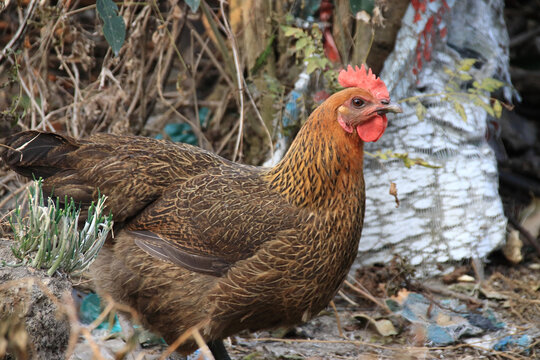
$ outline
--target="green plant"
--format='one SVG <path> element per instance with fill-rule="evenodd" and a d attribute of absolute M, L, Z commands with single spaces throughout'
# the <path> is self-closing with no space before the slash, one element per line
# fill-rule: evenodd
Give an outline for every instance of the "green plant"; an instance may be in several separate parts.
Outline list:
<path fill-rule="evenodd" d="M 103 21 L 103 33 L 108 43 L 116 56 L 118 56 L 120 50 L 125 40 L 126 34 L 126 28 L 124 20 L 118 13 L 119 12 L 117 4 L 111 0 L 97 0 L 96 5 L 99 15 Z"/>
<path fill-rule="evenodd" d="M 420 158 L 409 158 L 408 153 L 396 153 L 390 150 L 382 151 L 379 150 L 374 153 L 369 152 L 365 151 L 365 155 L 382 160 L 389 160 L 390 158 L 399 159 L 402 161 L 405 167 L 410 168 L 414 165 L 417 165 L 430 168 L 440 168 L 440 166 L 430 164 L 426 161 Z"/>
<path fill-rule="evenodd" d="M 332 70 L 332 65 L 329 59 L 325 56 L 323 47 L 322 36 L 322 32 L 318 26 L 314 25 L 310 30 L 305 30 L 300 28 L 289 26 L 281 26 L 285 36 L 296 39 L 295 46 L 295 54 L 298 62 L 303 61 L 306 65 L 306 73 L 310 74 L 317 70 L 320 70 L 327 81 L 329 89 L 335 91 L 342 88 L 340 87 L 337 81 L 337 72 Z"/>
<path fill-rule="evenodd" d="M 444 92 L 424 94 L 411 97 L 399 100 L 399 103 L 409 102 L 415 104 L 417 118 L 422 121 L 425 116 L 426 110 L 420 99 L 430 97 L 437 97 L 444 102 L 451 102 L 455 110 L 465 122 L 467 120 L 467 116 L 464 108 L 462 102 L 471 102 L 478 106 L 481 106 L 490 115 L 497 118 L 501 116 L 503 106 L 511 108 L 509 105 L 503 103 L 499 100 L 491 97 L 491 93 L 505 86 L 504 82 L 491 78 L 486 78 L 480 81 L 476 81 L 471 73 L 471 70 L 477 59 L 463 59 L 454 70 L 447 68 L 444 69 L 445 73 L 449 75 L 449 79 L 445 86 Z M 382 160 L 400 159 L 407 168 L 417 165 L 430 168 L 439 168 L 440 166 L 433 165 L 420 158 L 409 158 L 408 153 L 395 153 L 390 150 L 373 152 L 365 155 Z M 467 91 L 463 91 L 463 84 L 471 82 L 472 87 L 468 87 Z"/>
<path fill-rule="evenodd" d="M 421 120 L 425 117 L 426 110 L 420 98 L 431 97 L 438 97 L 444 102 L 449 102 L 453 103 L 454 109 L 464 121 L 468 121 L 462 102 L 471 102 L 478 106 L 481 106 L 489 115 L 499 118 L 502 113 L 502 106 L 512 108 L 508 105 L 503 103 L 499 100 L 491 97 L 491 93 L 505 86 L 504 82 L 491 78 L 486 78 L 480 81 L 475 80 L 471 70 L 477 59 L 464 59 L 458 65 L 456 69 L 444 68 L 445 73 L 449 75 L 449 79 L 445 86 L 444 92 L 436 93 L 424 94 L 403 99 L 398 102 L 410 102 L 415 104 L 417 117 Z M 472 87 L 467 88 L 467 91 L 463 91 L 463 85 L 472 81 Z"/>
<path fill-rule="evenodd" d="M 40 178 L 27 188 L 28 210 L 25 216 L 20 205 L 18 205 L 10 222 L 13 231 L 16 244 L 12 247 L 12 251 L 16 258 L 23 264 L 38 268 L 46 268 L 49 275 L 53 275 L 57 269 L 76 276 L 86 270 L 96 257 L 113 225 L 112 215 L 103 216 L 105 196 L 100 195 L 96 204 L 92 203 L 88 211 L 88 217 L 82 229 L 78 230 L 80 210 L 75 204 L 73 199 L 65 201 L 65 206 L 61 209 L 58 197 L 55 201 L 49 197 L 45 206 L 42 188 L 42 181 Z"/>

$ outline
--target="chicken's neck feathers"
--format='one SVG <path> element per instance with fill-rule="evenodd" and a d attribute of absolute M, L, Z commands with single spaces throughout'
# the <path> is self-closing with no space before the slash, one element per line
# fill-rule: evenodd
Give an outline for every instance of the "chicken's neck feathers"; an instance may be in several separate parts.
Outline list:
<path fill-rule="evenodd" d="M 362 168 L 363 164 L 363 143 L 355 133 L 351 134 L 345 132 L 339 125 L 337 119 L 337 106 L 326 106 L 324 104 L 315 110 L 300 131 L 282 161 L 268 172 L 268 179 L 272 188 L 280 192 L 290 202 L 300 207 L 325 208 L 331 208 L 343 206 L 339 202 L 360 201 L 364 191 L 364 185 Z"/>

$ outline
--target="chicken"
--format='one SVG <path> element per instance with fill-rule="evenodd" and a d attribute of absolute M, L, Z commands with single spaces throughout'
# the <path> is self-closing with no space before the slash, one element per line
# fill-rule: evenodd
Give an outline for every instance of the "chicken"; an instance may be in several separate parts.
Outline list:
<path fill-rule="evenodd" d="M 87 206 L 100 192 L 108 196 L 107 205 L 118 225 L 115 238 L 102 249 L 91 270 L 98 291 L 134 308 L 141 314 L 144 325 L 160 334 L 170 344 L 191 327 L 197 327 L 217 358 L 229 358 L 220 340 L 246 328 L 251 331 L 306 322 L 322 310 L 337 292 L 356 256 L 364 216 L 363 143 L 380 139 L 387 125 L 386 112 L 401 112 L 401 107 L 391 103 L 385 84 L 363 66 L 349 69 L 339 74 L 339 81 L 345 89 L 334 94 L 314 111 L 300 131 L 283 160 L 271 169 L 237 164 L 196 147 L 141 137 L 98 134 L 79 140 L 56 134 L 33 131 L 22 132 L 8 138 L 1 157 L 15 171 L 25 176 L 44 177 L 43 188 L 61 198 L 66 195 Z M 197 345 L 189 340 L 177 349 L 182 353 L 192 352 Z"/>

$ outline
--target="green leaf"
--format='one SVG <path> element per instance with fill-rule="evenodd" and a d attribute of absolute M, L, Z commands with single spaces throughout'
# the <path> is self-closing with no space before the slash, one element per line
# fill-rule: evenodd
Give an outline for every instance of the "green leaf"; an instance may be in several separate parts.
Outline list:
<path fill-rule="evenodd" d="M 190 8 L 193 13 L 196 13 L 200 5 L 200 0 L 185 0 L 186 3 Z"/>
<path fill-rule="evenodd" d="M 472 76 L 467 73 L 460 73 L 459 76 L 460 80 L 465 81 L 467 81 L 472 80 Z"/>
<path fill-rule="evenodd" d="M 268 57 L 271 53 L 272 52 L 272 48 L 276 35 L 272 35 L 268 41 L 267 45 L 265 48 L 257 58 L 253 67 L 250 72 L 252 74 L 256 74 L 261 67 L 265 64 Z"/>
<path fill-rule="evenodd" d="M 416 113 L 417 116 L 420 121 L 423 121 L 426 113 L 426 109 L 421 102 L 417 102 L 415 107 Z"/>
<path fill-rule="evenodd" d="M 487 104 L 480 99 L 480 101 L 476 102 L 475 100 L 475 104 L 477 104 L 483 108 L 490 116 L 495 117 L 495 113 L 493 109 L 490 104 Z"/>
<path fill-rule="evenodd" d="M 318 58 L 318 61 L 321 69 L 323 70 L 327 69 L 327 67 L 331 65 L 331 64 L 327 57 L 322 57 Z"/>
<path fill-rule="evenodd" d="M 502 87 L 504 84 L 503 82 L 492 78 L 485 78 L 482 82 L 480 86 L 480 88 L 489 92 L 492 92 Z"/>
<path fill-rule="evenodd" d="M 298 39 L 295 45 L 296 50 L 298 51 L 302 49 L 308 45 L 309 41 L 310 40 L 306 37 L 305 37 Z"/>
<path fill-rule="evenodd" d="M 317 49 L 315 45 L 314 44 L 310 42 L 305 48 L 304 51 L 304 57 L 308 58 L 313 56 L 316 52 L 317 54 Z"/>
<path fill-rule="evenodd" d="M 455 92 L 455 88 L 451 87 L 450 85 L 446 85 L 444 89 L 445 92 L 450 93 Z"/>
<path fill-rule="evenodd" d="M 317 58 L 309 58 L 307 59 L 306 60 L 307 64 L 306 69 L 306 73 L 309 74 L 310 74 L 319 68 L 319 64 L 317 60 Z"/>
<path fill-rule="evenodd" d="M 454 108 L 459 115 L 460 115 L 463 120 L 463 121 L 467 122 L 467 116 L 464 107 L 459 102 L 455 101 L 454 104 Z"/>
<path fill-rule="evenodd" d="M 459 63 L 458 70 L 461 71 L 469 71 L 474 64 L 476 63 L 477 59 L 469 58 L 463 60 Z"/>
<path fill-rule="evenodd" d="M 373 0 L 349 0 L 350 8 L 353 15 L 354 17 L 358 12 L 362 11 L 366 11 L 370 16 L 373 14 L 373 10 L 375 5 L 375 1 Z"/>
<path fill-rule="evenodd" d="M 282 26 L 282 30 L 284 31 L 284 35 L 287 37 L 289 37 L 294 36 L 292 37 L 298 38 L 304 36 L 305 36 L 304 32 L 302 29 L 294 27 L 288 26 Z"/>
<path fill-rule="evenodd" d="M 316 40 L 322 40 L 323 33 L 322 32 L 318 26 L 319 25 L 315 24 L 312 29 L 311 33 L 312 37 Z"/>
<path fill-rule="evenodd" d="M 489 103 L 487 103 L 483 100 L 490 101 L 484 97 L 485 96 L 479 94 L 475 94 L 475 96 L 472 96 L 471 99 L 474 104 L 481 107 L 491 116 L 495 117 L 495 113 L 494 110 Z"/>
<path fill-rule="evenodd" d="M 278 79 L 268 74 L 263 74 L 263 77 L 269 90 L 271 95 L 276 99 L 277 99 L 281 96 L 284 91 L 284 87 Z"/>
<path fill-rule="evenodd" d="M 415 163 L 413 160 L 408 157 L 403 157 L 405 158 L 401 158 L 405 167 L 407 168 L 411 168 Z"/>
<path fill-rule="evenodd" d="M 502 114 L 502 106 L 499 100 L 495 100 L 493 104 L 493 110 L 495 114 L 495 117 L 500 118 Z"/>
<path fill-rule="evenodd" d="M 445 66 L 444 69 L 444 73 L 450 76 L 452 76 L 456 73 L 454 71 Z"/>
<path fill-rule="evenodd" d="M 126 34 L 126 29 L 124 21 L 122 17 L 118 15 L 118 6 L 111 0 L 97 0 L 96 4 L 99 15 L 103 21 L 103 32 L 106 39 L 116 56 L 117 56 L 124 42 Z"/>
<path fill-rule="evenodd" d="M 471 99 L 474 104 L 478 106 L 482 106 L 483 102 L 483 95 L 475 94 L 475 96 L 471 96 Z"/>

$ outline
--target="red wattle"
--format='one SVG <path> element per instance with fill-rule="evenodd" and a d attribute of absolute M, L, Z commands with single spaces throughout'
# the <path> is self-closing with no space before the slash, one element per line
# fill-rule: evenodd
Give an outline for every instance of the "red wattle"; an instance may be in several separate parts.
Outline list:
<path fill-rule="evenodd" d="M 375 142 L 381 137 L 385 130 L 388 122 L 386 116 L 377 116 L 368 122 L 362 124 L 357 126 L 356 129 L 359 136 L 364 142 Z"/>

